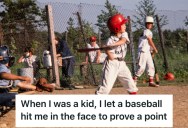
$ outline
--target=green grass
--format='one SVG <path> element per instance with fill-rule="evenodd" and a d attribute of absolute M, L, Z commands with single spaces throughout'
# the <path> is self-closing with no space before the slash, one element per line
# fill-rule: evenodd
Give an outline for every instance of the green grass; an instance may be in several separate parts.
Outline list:
<path fill-rule="evenodd" d="M 166 50 L 168 63 L 169 65 L 169 71 L 173 73 L 175 76 L 175 80 L 173 81 L 165 81 L 163 78 L 166 73 L 164 68 L 163 59 L 161 53 L 155 56 L 155 60 L 157 65 L 158 71 L 160 77 L 161 83 L 161 85 L 188 85 L 188 54 L 186 53 L 182 53 L 173 51 L 173 49 L 169 49 L 167 52 Z M 75 70 L 74 75 L 72 79 L 73 83 L 77 85 L 84 85 L 82 84 L 89 85 L 93 85 L 93 81 L 91 73 L 89 71 L 87 75 L 88 79 L 84 78 L 85 77 L 80 76 L 80 68 L 79 66 L 75 66 Z M 101 77 L 102 69 L 103 65 L 93 65 L 94 72 L 97 84 L 99 84 Z M 12 68 L 11 66 L 12 73 L 13 73 L 17 74 L 17 70 L 18 68 L 22 68 L 25 66 L 22 64 L 15 63 L 15 64 Z M 145 72 L 139 79 L 139 82 L 141 86 L 143 86 L 147 85 L 142 82 L 148 80 L 148 77 Z M 42 75 L 44 77 L 48 76 L 45 69 L 41 69 L 43 70 L 40 70 L 40 75 Z M 126 60 L 128 63 L 132 59 L 129 53 L 127 53 Z M 131 64 L 127 64 L 130 70 L 131 71 L 132 71 L 132 67 Z M 63 79 L 61 75 L 61 68 L 59 68 L 60 76 L 61 81 Z M 80 64 L 82 62 L 78 60 L 77 60 L 76 64 Z M 118 85 L 118 82 L 117 83 Z"/>

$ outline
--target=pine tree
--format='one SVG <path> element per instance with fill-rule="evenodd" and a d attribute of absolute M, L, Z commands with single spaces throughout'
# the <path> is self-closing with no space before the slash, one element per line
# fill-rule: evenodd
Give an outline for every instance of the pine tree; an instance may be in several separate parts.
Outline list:
<path fill-rule="evenodd" d="M 67 40 L 70 47 L 74 49 L 74 50 L 79 47 L 85 47 L 85 42 L 83 40 L 83 36 L 80 30 L 80 26 L 75 26 L 74 20 L 71 18 L 68 19 L 70 20 L 66 23 L 68 24 L 67 30 L 68 34 L 67 39 L 69 40 Z M 89 38 L 91 36 L 96 35 L 92 26 L 90 25 L 92 24 L 84 20 L 82 20 L 82 22 L 83 30 L 85 34 L 85 38 Z"/>
<path fill-rule="evenodd" d="M 36 35 L 35 34 L 37 30 L 37 29 L 40 25 L 45 24 L 45 21 L 43 21 L 42 16 L 42 9 L 39 8 L 36 3 L 36 0 L 2 0 L 4 1 L 0 1 L 0 2 L 2 9 L 0 13 L 0 16 L 3 30 L 4 38 L 4 42 L 6 42 L 6 44 L 11 46 L 13 44 L 10 44 L 14 39 L 16 47 L 18 46 L 21 48 L 26 47 L 24 46 L 32 45 L 32 42 Z"/>
<path fill-rule="evenodd" d="M 96 21 L 99 23 L 95 24 L 99 27 L 99 29 L 101 32 L 101 39 L 104 40 L 105 40 L 109 37 L 110 33 L 107 27 L 107 22 L 109 18 L 109 17 L 113 16 L 113 15 L 118 13 L 118 11 L 115 7 L 115 5 L 113 5 L 107 0 L 106 0 L 105 7 L 107 10 L 107 12 L 103 10 L 101 10 L 102 14 L 101 13 L 98 17 L 97 15 L 98 20 Z"/>
<path fill-rule="evenodd" d="M 161 27 L 163 27 L 163 26 L 168 24 L 167 16 L 163 15 L 160 16 L 160 15 L 156 13 L 157 8 L 156 7 L 154 4 L 154 1 L 152 0 L 143 0 L 139 2 L 139 5 L 136 5 L 137 10 L 136 11 L 137 15 L 135 15 L 133 16 L 135 20 L 133 22 L 133 26 L 137 29 L 144 29 L 145 27 L 145 20 L 146 16 L 152 16 L 155 20 L 155 15 L 158 15 L 159 17 L 159 22 Z M 154 24 L 154 32 L 157 28 L 156 22 L 154 22 L 155 26 Z"/>
<path fill-rule="evenodd" d="M 186 26 L 188 26 L 188 17 L 187 15 L 184 21 Z"/>

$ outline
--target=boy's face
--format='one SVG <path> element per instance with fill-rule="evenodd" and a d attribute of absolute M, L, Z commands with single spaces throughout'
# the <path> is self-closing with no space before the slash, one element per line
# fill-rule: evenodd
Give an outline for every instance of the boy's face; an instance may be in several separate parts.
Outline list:
<path fill-rule="evenodd" d="M 95 45 L 96 43 L 96 41 L 92 41 L 91 44 L 91 45 Z"/>
<path fill-rule="evenodd" d="M 126 30 L 126 26 L 127 25 L 123 24 L 121 26 L 121 33 L 125 32 Z"/>
<path fill-rule="evenodd" d="M 148 29 L 152 29 L 153 25 L 153 23 L 146 23 L 146 28 Z"/>

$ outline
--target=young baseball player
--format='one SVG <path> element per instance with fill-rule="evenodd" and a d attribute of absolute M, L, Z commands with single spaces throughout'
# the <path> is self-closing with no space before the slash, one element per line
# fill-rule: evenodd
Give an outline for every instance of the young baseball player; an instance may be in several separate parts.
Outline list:
<path fill-rule="evenodd" d="M 138 77 L 140 77 L 146 69 L 149 77 L 149 86 L 156 87 L 160 85 L 155 84 L 154 79 L 155 69 L 151 53 L 152 50 L 154 54 L 155 53 L 158 53 L 158 51 L 152 39 L 153 33 L 152 35 L 151 28 L 152 30 L 154 20 L 153 17 L 149 16 L 147 16 L 145 22 L 146 29 L 143 32 L 143 33 L 139 39 L 138 54 L 138 63 L 137 70 L 134 77 L 133 78 L 135 81 L 136 84 Z"/>
<path fill-rule="evenodd" d="M 111 17 L 110 17 L 107 24 L 109 29 L 111 32 L 111 36 L 108 40 L 106 44 L 106 46 L 109 46 L 109 49 L 106 49 L 107 58 L 104 63 L 102 77 L 101 86 L 100 84 L 97 90 L 96 89 L 96 94 L 109 94 L 117 78 L 120 80 L 121 84 L 126 85 L 128 85 L 128 89 L 127 90 L 129 94 L 136 94 L 138 90 L 132 78 L 131 72 L 130 71 L 127 66 L 125 60 L 124 62 L 124 58 L 126 54 L 127 47 L 126 43 L 130 42 L 129 41 L 128 35 L 127 32 L 125 32 L 126 27 L 125 24 L 127 21 L 121 14 L 117 14 Z"/>
<path fill-rule="evenodd" d="M 97 51 L 93 51 L 89 52 L 90 61 L 93 63 L 103 63 L 106 57 L 106 54 L 105 53 L 101 53 L 101 51 L 99 50 L 95 50 Z M 95 36 L 91 36 L 90 39 L 90 45 L 88 42 L 87 47 L 88 48 L 99 48 L 99 45 L 97 43 L 97 38 Z M 88 58 L 87 54 L 85 59 L 86 63 L 88 63 Z"/>

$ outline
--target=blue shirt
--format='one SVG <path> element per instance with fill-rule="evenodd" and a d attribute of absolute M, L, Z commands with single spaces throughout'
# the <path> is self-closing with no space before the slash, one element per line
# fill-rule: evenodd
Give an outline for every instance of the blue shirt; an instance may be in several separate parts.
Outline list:
<path fill-rule="evenodd" d="M 73 75 L 74 71 L 75 58 L 73 57 L 69 59 L 64 59 L 62 60 L 63 64 L 62 69 L 62 73 L 65 74 L 66 78 L 67 76 L 71 77 Z M 72 56 L 71 50 L 69 48 L 67 44 L 68 43 L 63 40 L 60 40 L 57 47 L 57 53 L 60 53 L 62 57 Z"/>
<path fill-rule="evenodd" d="M 57 53 L 60 53 L 62 57 L 72 56 L 72 54 L 67 44 L 68 43 L 63 40 L 60 40 L 57 47 L 59 47 L 57 49 Z"/>
<path fill-rule="evenodd" d="M 0 73 L 11 73 L 11 70 L 6 67 L 5 65 L 0 63 Z M 8 86 L 10 82 L 10 80 L 1 79 L 0 77 L 0 86 Z"/>

